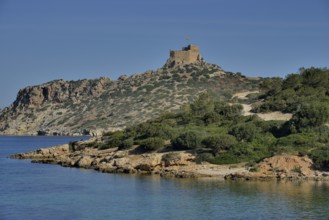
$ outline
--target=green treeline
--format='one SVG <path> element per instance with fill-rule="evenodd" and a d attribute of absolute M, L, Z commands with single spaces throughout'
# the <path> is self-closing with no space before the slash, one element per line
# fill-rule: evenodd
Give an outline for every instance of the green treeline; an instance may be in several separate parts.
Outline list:
<path fill-rule="evenodd" d="M 262 83 L 260 83 L 261 94 L 258 98 L 264 100 L 261 104 L 254 107 L 254 112 L 258 112 L 279 111 L 293 113 L 299 110 L 304 106 L 311 105 L 319 103 L 329 103 L 329 70 L 325 68 L 312 68 L 307 69 L 301 68 L 299 73 L 289 74 L 285 79 L 277 78 L 270 78 L 264 79 Z"/>
<path fill-rule="evenodd" d="M 196 155 L 196 162 L 206 161 L 217 164 L 227 164 L 243 162 L 255 163 L 264 158 L 283 153 L 289 153 L 303 155 L 309 155 L 314 161 L 317 168 L 322 169 L 329 168 L 329 128 L 326 124 L 329 120 L 329 71 L 325 69 L 309 68 L 311 69 L 302 69 L 300 74 L 292 74 L 283 79 L 278 78 L 264 79 L 260 86 L 261 91 L 257 100 L 264 100 L 253 109 L 257 112 L 278 111 L 294 113 L 292 119 L 286 122 L 280 121 L 264 121 L 256 116 L 241 116 L 242 106 L 238 104 L 230 104 L 217 100 L 207 93 L 202 93 L 191 105 L 185 105 L 176 113 L 166 113 L 157 118 L 135 126 L 129 127 L 122 131 L 111 132 L 103 135 L 101 143 L 95 143 L 88 147 L 96 147 L 103 149 L 116 147 L 120 149 L 129 149 L 135 146 L 134 151 L 144 152 L 157 151 L 167 152 L 181 150 L 188 150 Z"/>

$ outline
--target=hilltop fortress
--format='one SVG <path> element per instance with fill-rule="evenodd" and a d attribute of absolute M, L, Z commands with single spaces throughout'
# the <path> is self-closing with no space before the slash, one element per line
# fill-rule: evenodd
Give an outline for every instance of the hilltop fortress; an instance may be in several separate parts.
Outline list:
<path fill-rule="evenodd" d="M 169 67 L 169 68 L 180 65 L 184 65 L 193 63 L 202 62 L 203 62 L 203 60 L 201 56 L 199 51 L 199 47 L 191 44 L 186 47 L 183 47 L 182 50 L 174 51 L 175 50 L 170 50 L 170 57 L 167 61 L 165 65 L 165 67 Z"/>

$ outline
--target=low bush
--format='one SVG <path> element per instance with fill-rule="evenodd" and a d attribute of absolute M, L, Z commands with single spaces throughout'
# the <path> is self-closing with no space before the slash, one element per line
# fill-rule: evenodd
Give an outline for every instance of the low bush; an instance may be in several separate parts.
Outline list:
<path fill-rule="evenodd" d="M 197 154 L 194 160 L 195 162 L 199 164 L 205 161 L 208 162 L 209 162 L 214 158 L 213 154 L 204 152 L 204 153 Z"/>
<path fill-rule="evenodd" d="M 233 119 L 241 116 L 242 109 L 243 109 L 242 105 L 237 104 L 235 105 L 228 105 L 227 103 L 221 102 L 215 102 L 215 106 L 214 108 L 215 112 L 224 117 L 227 119 Z"/>
<path fill-rule="evenodd" d="M 145 140 L 141 141 L 140 148 L 145 151 L 154 151 L 164 147 L 164 140 L 162 138 L 156 137 L 150 137 L 152 138 L 143 139 Z"/>
<path fill-rule="evenodd" d="M 224 134 L 219 135 L 206 137 L 202 142 L 205 147 L 210 148 L 215 156 L 219 154 L 221 151 L 230 149 L 233 145 L 237 142 L 233 136 Z"/>
<path fill-rule="evenodd" d="M 290 121 L 299 131 L 303 129 L 303 128 L 314 127 L 318 127 L 328 122 L 329 120 L 329 105 L 326 103 L 317 102 L 313 101 L 315 102 L 303 104 L 301 105 L 299 110 L 295 113 Z"/>
<path fill-rule="evenodd" d="M 297 148 L 297 149 L 303 147 L 313 146 L 317 143 L 316 142 L 317 137 L 313 134 L 307 134 L 301 133 L 299 134 L 293 134 L 277 139 L 276 145 L 279 146 L 283 146 Z"/>
<path fill-rule="evenodd" d="M 220 121 L 220 117 L 217 113 L 213 112 L 208 112 L 210 113 L 206 113 L 203 118 L 204 121 L 206 125 L 207 125 L 218 122 Z"/>
<path fill-rule="evenodd" d="M 116 131 L 112 133 L 111 134 L 107 140 L 106 143 L 109 147 L 110 148 L 119 147 L 122 142 L 123 141 L 125 137 L 125 133 L 122 131 Z"/>
<path fill-rule="evenodd" d="M 172 138 L 174 135 L 174 134 L 170 126 L 166 123 L 157 123 L 159 122 L 154 123 L 149 122 L 145 122 L 145 123 L 140 124 L 138 128 L 137 127 L 137 132 L 143 137 L 141 138 L 158 137 L 168 139 Z M 174 123 L 172 120 L 171 123 Z"/>
<path fill-rule="evenodd" d="M 101 144 L 100 144 L 97 146 L 98 150 L 105 150 L 111 148 L 111 145 L 110 145 L 103 143 Z"/>
<path fill-rule="evenodd" d="M 183 133 L 176 138 L 172 140 L 171 141 L 172 144 L 174 149 L 177 150 L 183 150 L 194 149 L 198 148 L 201 144 L 201 139 L 197 133 L 193 131 L 189 131 L 184 133 Z"/>
<path fill-rule="evenodd" d="M 246 141 L 250 142 L 262 131 L 252 123 L 241 123 L 231 128 L 231 129 L 229 132 L 229 134 L 234 136 L 239 141 Z"/>
<path fill-rule="evenodd" d="M 314 167 L 321 170 L 328 170 L 329 168 L 329 146 L 327 146 L 325 147 L 319 148 L 315 150 L 312 151 L 309 155 L 311 159 L 312 159 L 314 163 Z"/>
<path fill-rule="evenodd" d="M 118 149 L 120 150 L 124 150 L 129 149 L 133 146 L 134 142 L 134 139 L 133 138 L 129 138 L 125 140 L 124 140 L 119 144 Z"/>
<path fill-rule="evenodd" d="M 215 164 L 235 164 L 240 162 L 240 158 L 236 155 L 235 155 L 231 152 L 226 152 L 208 160 L 208 162 Z"/>

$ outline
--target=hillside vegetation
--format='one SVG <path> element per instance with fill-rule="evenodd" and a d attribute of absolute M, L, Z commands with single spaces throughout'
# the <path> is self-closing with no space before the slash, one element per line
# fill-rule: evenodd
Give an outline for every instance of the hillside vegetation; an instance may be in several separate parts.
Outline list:
<path fill-rule="evenodd" d="M 302 70 L 300 74 L 288 75 L 285 80 L 276 78 L 264 80 L 261 84 L 261 95 L 251 95 L 249 102 L 257 100 L 258 105 L 254 110 L 280 110 L 294 113 L 290 121 L 263 121 L 255 115 L 251 116 L 241 116 L 242 105 L 238 104 L 229 104 L 220 100 L 207 92 L 202 93 L 193 103 L 184 105 L 175 113 L 164 113 L 155 119 L 118 131 L 106 133 L 100 141 L 86 144 L 71 143 L 71 150 L 75 151 L 90 147 L 101 150 L 110 148 L 131 149 L 131 153 L 140 153 L 153 151 L 164 152 L 187 150 L 195 154 L 197 162 L 206 161 L 217 164 L 230 164 L 242 162 L 253 164 L 264 158 L 279 154 L 286 153 L 300 155 L 309 155 L 313 160 L 317 169 L 329 169 L 329 127 L 325 124 L 329 121 L 328 87 L 329 83 L 322 83 L 329 78 L 329 70 L 311 68 Z M 285 103 L 278 107 L 274 103 Z"/>
<path fill-rule="evenodd" d="M 99 135 L 106 131 L 122 129 L 129 125 L 137 124 L 158 116 L 165 111 L 178 111 L 181 105 L 192 102 L 202 92 L 207 91 L 215 96 L 224 100 L 230 99 L 233 93 L 243 90 L 255 90 L 258 86 L 258 80 L 249 79 L 238 74 L 224 71 L 217 65 L 200 62 L 172 68 L 164 67 L 155 71 L 148 71 L 142 74 L 137 74 L 129 76 L 121 75 L 117 81 L 104 77 L 98 79 L 71 81 L 57 80 L 40 85 L 27 87 L 20 90 L 14 103 L 0 112 L 0 134 L 23 135 L 34 135 L 38 134 L 45 135 Z"/>
<path fill-rule="evenodd" d="M 259 100 L 263 100 L 260 104 L 255 106 L 253 110 L 255 112 L 280 111 L 289 113 L 293 113 L 300 110 L 305 105 L 317 105 L 317 103 L 323 103 L 324 105 L 329 103 L 329 70 L 325 68 L 309 68 L 307 69 L 301 68 L 299 73 L 289 74 L 285 79 L 277 78 L 266 78 L 260 85 L 260 89 L 262 90 L 262 94 L 258 98 Z"/>

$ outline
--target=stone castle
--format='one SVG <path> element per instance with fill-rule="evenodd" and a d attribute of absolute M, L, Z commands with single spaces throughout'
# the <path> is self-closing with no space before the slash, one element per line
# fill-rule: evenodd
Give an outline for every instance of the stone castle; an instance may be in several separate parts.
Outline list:
<path fill-rule="evenodd" d="M 191 44 L 186 47 L 183 47 L 182 50 L 175 51 L 173 50 L 170 51 L 170 57 L 167 61 L 165 65 L 167 67 L 173 67 L 181 65 L 189 64 L 193 63 L 202 62 L 202 58 L 199 51 L 199 47 Z"/>

